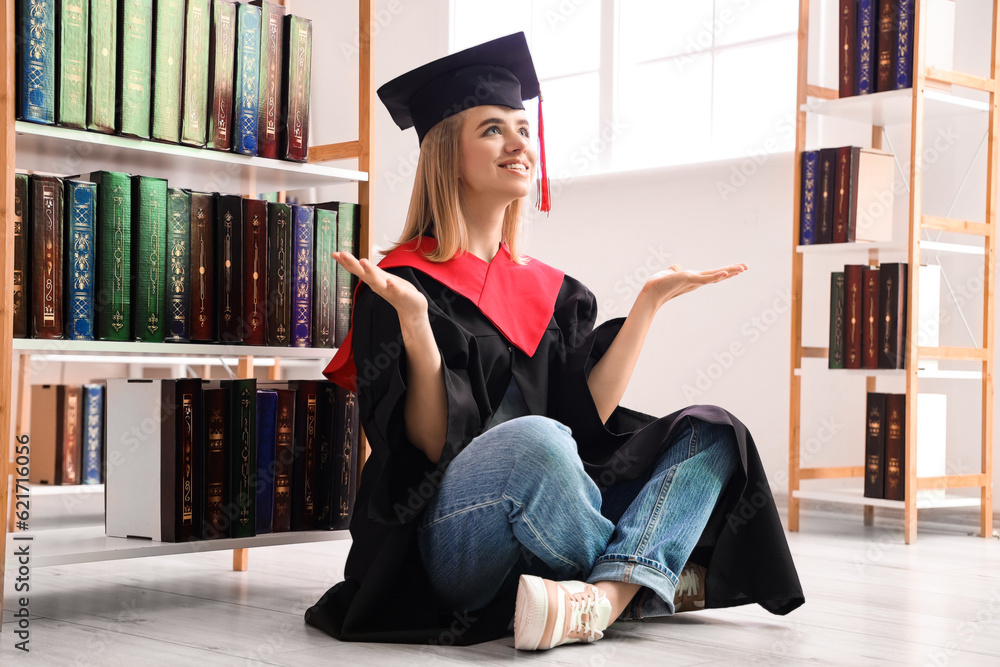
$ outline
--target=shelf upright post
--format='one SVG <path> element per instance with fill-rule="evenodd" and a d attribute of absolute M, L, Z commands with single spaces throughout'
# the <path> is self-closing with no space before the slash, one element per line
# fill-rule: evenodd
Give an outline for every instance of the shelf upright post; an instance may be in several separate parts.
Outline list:
<path fill-rule="evenodd" d="M 0 271 L 2 275 L 2 295 L 0 299 L 0 432 L 4 445 L 0 451 L 0 505 L 6 513 L 9 492 L 8 462 L 11 445 L 10 441 L 13 344 L 13 230 L 15 149 L 14 119 L 15 113 L 15 23 L 14 0 L 6 0 L 0 13 L 0 31 L 3 41 L 3 49 L 0 58 L 0 68 L 4 73 L 3 93 L 0 97 L 0 110 L 3 126 L 0 135 L 0 152 L 3 166 L 0 172 Z M 6 564 L 6 544 L 7 530 L 6 521 L 2 521 L 0 529 L 0 565 Z M 3 602 L 4 573 L 0 571 L 0 608 Z"/>

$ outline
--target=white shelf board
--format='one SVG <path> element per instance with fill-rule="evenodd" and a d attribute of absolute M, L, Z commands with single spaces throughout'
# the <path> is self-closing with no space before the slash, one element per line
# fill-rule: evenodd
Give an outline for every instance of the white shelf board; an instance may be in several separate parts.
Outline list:
<path fill-rule="evenodd" d="M 252 346 L 206 343 L 161 343 L 28 339 L 14 338 L 13 351 L 55 357 L 75 356 L 74 361 L 86 360 L 101 363 L 108 363 L 110 357 L 135 358 L 134 362 L 154 363 L 148 359 L 141 359 L 153 355 L 169 358 L 162 362 L 168 364 L 183 363 L 174 357 L 195 357 L 222 358 L 227 360 L 227 365 L 234 365 L 240 357 L 250 356 L 266 358 L 331 359 L 336 352 L 336 348 L 315 348 Z"/>
<path fill-rule="evenodd" d="M 796 251 L 805 254 L 825 254 L 848 253 L 866 253 L 872 250 L 885 251 L 898 251 L 903 252 L 907 251 L 907 246 L 905 243 L 893 242 L 854 242 L 852 243 L 832 243 L 801 245 L 796 246 Z"/>
<path fill-rule="evenodd" d="M 302 543 L 350 539 L 349 531 L 307 531 L 272 533 L 249 538 L 228 539 L 175 543 L 167 543 L 131 538 L 106 537 L 103 524 L 81 527 L 19 532 L 7 535 L 6 569 L 17 568 L 16 558 L 12 556 L 19 546 L 29 545 L 32 566 L 49 566 L 201 552 Z"/>
<path fill-rule="evenodd" d="M 165 178 L 171 187 L 189 188 L 197 191 L 239 194 L 251 194 L 318 187 L 344 182 L 368 181 L 368 175 L 364 172 L 315 164 L 278 160 L 86 131 L 17 121 L 16 126 L 15 160 L 17 168 L 69 176 L 105 169 Z M 249 192 L 251 179 L 255 179 L 254 192 Z"/>
<path fill-rule="evenodd" d="M 879 126 L 910 122 L 912 115 L 912 89 L 904 89 L 829 100 L 821 99 L 812 99 L 802 106 L 802 110 L 816 114 Z M 986 102 L 955 95 L 928 87 L 924 92 L 925 100 L 924 111 L 925 119 L 946 118 L 967 115 L 982 115 L 983 121 L 987 119 L 988 106 Z"/>
<path fill-rule="evenodd" d="M 105 489 L 104 484 L 85 484 L 63 485 L 47 485 L 31 484 L 29 487 L 29 494 L 31 497 L 42 496 L 56 496 L 86 494 L 102 494 Z M 16 486 L 11 485 L 9 492 L 9 496 L 15 496 Z"/>
<path fill-rule="evenodd" d="M 870 498 L 864 497 L 862 486 L 853 486 L 834 489 L 800 489 L 793 491 L 793 497 L 801 499 L 826 501 L 850 504 L 901 509 L 905 507 L 904 501 Z M 916 503 L 917 509 L 969 507 L 980 507 L 980 498 L 976 497 L 959 495 L 949 491 L 942 497 L 928 496 L 919 492 Z"/>
<path fill-rule="evenodd" d="M 804 368 L 794 368 L 794 375 L 801 376 L 808 374 L 830 373 L 843 374 L 850 376 L 867 377 L 905 377 L 905 369 L 831 369 L 825 366 L 811 365 Z M 929 379 L 981 380 L 981 371 L 929 369 L 918 369 L 918 378 Z"/>

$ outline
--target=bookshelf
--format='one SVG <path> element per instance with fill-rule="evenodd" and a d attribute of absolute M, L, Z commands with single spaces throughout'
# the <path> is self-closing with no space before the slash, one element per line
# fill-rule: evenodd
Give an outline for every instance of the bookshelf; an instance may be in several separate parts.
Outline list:
<path fill-rule="evenodd" d="M 253 377 L 255 366 L 271 366 L 273 378 L 283 364 L 303 363 L 332 358 L 334 349 L 257 347 L 225 345 L 118 343 L 103 341 L 61 341 L 13 339 L 13 212 L 15 167 L 68 175 L 100 169 L 113 169 L 167 178 L 173 186 L 239 194 L 293 190 L 342 183 L 357 183 L 360 212 L 360 255 L 368 258 L 371 203 L 368 175 L 371 171 L 374 124 L 374 0 L 358 0 L 358 76 L 359 86 L 357 139 L 341 143 L 310 147 L 308 163 L 273 160 L 15 121 L 15 0 L 4 0 L 0 12 L 0 34 L 4 40 L 0 66 L 6 74 L 0 99 L 0 152 L 3 158 L 0 188 L 0 268 L 3 290 L 0 300 L 0 428 L 4 445 L 0 452 L 0 505 L 5 511 L 14 492 L 9 457 L 14 445 L 11 433 L 27 433 L 30 386 L 30 362 L 33 357 L 57 358 L 75 363 L 107 360 L 110 356 L 163 365 L 222 363 L 236 368 L 237 377 Z M 232 550 L 235 570 L 247 570 L 249 547 L 346 539 L 347 531 L 311 531 L 270 534 L 251 538 L 216 540 L 176 544 L 106 537 L 103 525 L 26 531 L 15 537 L 32 539 L 32 564 L 42 566 L 215 550 Z M 7 520 L 0 525 L 0 603 L 10 547 Z M 40 495 L 81 493 L 77 487 L 47 488 Z M 338 160 L 357 160 L 357 170 L 331 166 L 322 163 Z M 21 395 L 17 415 L 11 414 L 12 396 Z M 290 12 L 296 11 L 292 0 L 275 0 Z M 359 440 L 359 452 L 366 450 L 363 432 Z M 86 494 L 102 493 L 103 486 Z"/>
<path fill-rule="evenodd" d="M 925 66 L 925 48 L 928 29 L 928 2 L 915 0 L 912 88 L 841 98 L 838 90 L 808 84 L 810 12 L 820 4 L 799 0 L 798 66 L 793 233 L 789 447 L 789 531 L 799 531 L 800 500 L 805 499 L 863 505 L 865 525 L 872 525 L 875 506 L 903 509 L 905 543 L 912 544 L 917 537 L 917 511 L 927 507 L 980 507 L 980 534 L 988 538 L 992 532 L 992 474 L 995 277 L 1000 136 L 997 78 L 1000 74 L 1000 46 L 998 40 L 1000 1 L 993 0 L 989 78 Z M 909 182 L 908 238 L 884 244 L 861 243 L 800 246 L 798 227 L 801 185 L 800 157 L 806 146 L 807 123 L 815 115 L 871 125 L 872 148 L 881 149 L 882 129 L 891 124 L 910 130 Z M 803 268 L 807 256 L 828 256 L 841 252 L 875 265 L 881 251 L 902 254 L 908 264 L 907 369 L 891 371 L 827 371 L 817 365 L 826 361 L 827 348 L 803 346 Z M 803 467 L 801 428 L 804 377 L 813 377 L 825 372 L 850 373 L 866 377 L 867 392 L 875 391 L 877 377 L 906 377 L 905 501 L 864 498 L 861 487 L 864 465 L 833 467 Z M 934 118 L 984 119 L 988 124 L 985 223 L 923 215 L 923 159 L 925 122 Z M 981 386 L 981 456 L 979 473 L 923 477 L 916 475 L 917 429 L 917 398 L 920 380 L 929 378 L 979 382 Z M 921 253 L 928 251 L 983 255 L 983 326 L 981 347 L 926 347 L 918 345 L 919 270 Z M 923 360 L 948 360 L 975 363 L 977 371 L 950 371 L 919 368 Z M 924 240 L 921 232 L 929 230 L 965 234 L 971 243 L 940 243 Z M 842 489 L 814 489 L 802 483 L 820 479 L 844 479 Z M 943 86 L 970 91 L 967 97 L 939 89 Z"/>

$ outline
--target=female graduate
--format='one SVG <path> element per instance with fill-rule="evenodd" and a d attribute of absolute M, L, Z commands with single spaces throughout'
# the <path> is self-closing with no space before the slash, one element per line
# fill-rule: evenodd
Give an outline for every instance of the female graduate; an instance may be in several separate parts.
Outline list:
<path fill-rule="evenodd" d="M 539 166 L 522 100 L 539 96 L 538 83 L 524 37 L 520 32 L 434 61 L 385 84 L 377 93 L 401 128 L 415 127 L 422 147 L 410 207 L 399 243 L 377 264 L 335 252 L 337 261 L 359 279 L 350 334 L 324 374 L 359 394 L 360 418 L 371 447 L 357 495 L 344 581 L 331 588 L 306 614 L 306 621 L 343 640 L 467 644 L 497 638 L 512 628 L 517 649 L 547 649 L 565 643 L 595 641 L 613 620 L 670 615 L 682 610 L 757 603 L 775 614 L 786 614 L 805 601 L 752 436 L 736 417 L 715 406 L 693 406 L 659 419 L 619 406 L 654 315 L 672 298 L 744 272 L 742 263 L 702 273 L 673 267 L 648 279 L 627 316 L 595 327 L 596 299 L 582 283 L 519 251 L 520 216 Z"/>

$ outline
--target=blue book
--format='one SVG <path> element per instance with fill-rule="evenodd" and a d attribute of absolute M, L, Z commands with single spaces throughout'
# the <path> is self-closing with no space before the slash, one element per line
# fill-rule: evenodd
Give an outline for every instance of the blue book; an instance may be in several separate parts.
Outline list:
<path fill-rule="evenodd" d="M 894 66 L 894 89 L 912 88 L 913 20 L 914 4 L 913 0 L 899 0 L 897 18 L 897 41 Z"/>
<path fill-rule="evenodd" d="M 65 305 L 65 333 L 68 340 L 94 340 L 94 297 L 96 250 L 95 223 L 96 203 L 96 184 L 88 182 L 66 179 L 65 184 L 65 208 L 67 237 L 65 243 L 65 275 L 67 294 Z"/>
<path fill-rule="evenodd" d="M 190 268 L 190 216 L 191 196 L 188 190 L 177 188 L 168 188 L 167 193 L 166 234 L 166 275 L 165 340 L 169 342 L 189 342 L 191 337 L 190 320 L 190 298 L 191 282 L 189 274 Z"/>
<path fill-rule="evenodd" d="M 55 23 L 56 5 L 55 0 L 18 0 L 18 21 L 17 60 L 19 103 L 17 107 L 17 118 L 36 123 L 55 124 Z"/>
<path fill-rule="evenodd" d="M 857 80 L 857 94 L 866 94 L 874 92 L 875 16 L 873 6 L 874 0 L 859 0 L 857 11 L 858 28 L 857 51 L 858 57 Z"/>
<path fill-rule="evenodd" d="M 237 54 L 234 100 L 236 120 L 235 152 L 253 156 L 257 155 L 258 95 L 260 60 L 261 8 L 241 3 L 237 9 Z"/>
<path fill-rule="evenodd" d="M 102 469 L 104 413 L 104 387 L 99 384 L 85 384 L 82 389 L 84 410 L 83 414 L 82 453 L 82 484 L 99 484 L 103 482 Z"/>
<path fill-rule="evenodd" d="M 314 234 L 314 210 L 313 206 L 292 205 L 293 249 L 292 274 L 293 278 L 292 295 L 292 328 L 291 343 L 293 347 L 312 347 L 312 297 Z"/>
<path fill-rule="evenodd" d="M 801 180 L 802 186 L 800 220 L 800 245 L 816 244 L 816 211 L 817 173 L 819 161 L 819 150 L 803 151 L 801 158 L 802 162 L 802 175 Z"/>
<path fill-rule="evenodd" d="M 275 477 L 276 473 L 275 458 L 277 435 L 277 413 L 278 395 L 276 391 L 257 390 L 257 462 L 255 486 L 256 490 L 256 534 L 271 533 L 274 502 Z"/>

